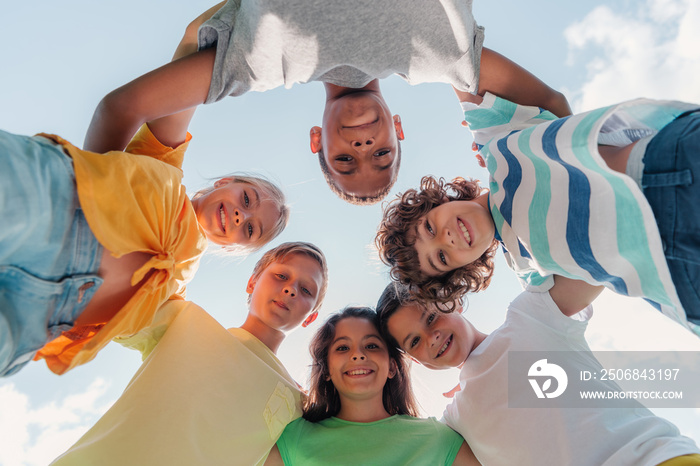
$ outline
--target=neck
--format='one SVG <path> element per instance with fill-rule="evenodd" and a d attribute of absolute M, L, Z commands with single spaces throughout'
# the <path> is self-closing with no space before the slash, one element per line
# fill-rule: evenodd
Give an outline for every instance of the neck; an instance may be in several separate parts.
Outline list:
<path fill-rule="evenodd" d="M 367 423 L 376 421 L 390 417 L 390 415 L 383 406 L 382 393 L 370 399 L 354 399 L 345 397 L 341 395 L 341 408 L 336 417 L 343 420 L 354 422 Z"/>
<path fill-rule="evenodd" d="M 275 354 L 286 335 L 281 331 L 268 326 L 258 319 L 249 313 L 245 321 L 240 328 L 244 329 L 257 338 L 271 350 Z"/>
<path fill-rule="evenodd" d="M 486 209 L 490 211 L 489 203 L 488 198 L 489 200 L 489 192 L 487 189 L 485 192 L 474 199 L 474 202 L 476 202 Z"/>
<path fill-rule="evenodd" d="M 379 81 L 375 79 L 362 88 L 351 88 L 339 86 L 328 83 L 324 83 L 326 94 L 326 102 L 334 100 L 349 94 L 360 92 L 374 92 L 381 95 L 381 89 L 380 91 Z"/>

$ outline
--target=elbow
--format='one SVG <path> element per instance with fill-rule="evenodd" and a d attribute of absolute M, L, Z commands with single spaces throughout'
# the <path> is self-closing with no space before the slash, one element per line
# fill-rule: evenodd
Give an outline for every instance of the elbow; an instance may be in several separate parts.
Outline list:
<path fill-rule="evenodd" d="M 558 117 L 560 118 L 572 115 L 572 112 L 569 103 L 564 94 L 555 90 L 553 90 L 546 109 L 550 111 Z"/>

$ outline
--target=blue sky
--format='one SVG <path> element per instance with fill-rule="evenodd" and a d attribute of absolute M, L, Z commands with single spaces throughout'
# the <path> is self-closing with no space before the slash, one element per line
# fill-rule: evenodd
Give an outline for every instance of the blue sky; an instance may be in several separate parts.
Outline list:
<path fill-rule="evenodd" d="M 0 21 L 0 129 L 21 134 L 55 132 L 80 146 L 97 101 L 108 91 L 168 61 L 189 21 L 212 5 L 201 0 L 160 2 L 66 0 L 61 2 L 41 1 L 7 5 Z M 699 75 L 700 0 L 676 0 L 559 2 L 536 0 L 529 2 L 474 2 L 474 16 L 486 29 L 486 45 L 515 60 L 567 95 L 577 112 L 640 96 L 700 102 L 700 91 L 694 77 Z M 381 206 L 359 207 L 345 204 L 330 193 L 308 148 L 308 129 L 320 123 L 324 94 L 319 82 L 225 100 L 198 110 L 190 128 L 194 136 L 184 167 L 186 185 L 192 193 L 213 178 L 236 171 L 260 171 L 280 183 L 290 200 L 292 216 L 289 227 L 272 245 L 296 239 L 317 243 L 329 257 L 330 288 L 320 318 L 348 304 L 373 305 L 388 279 L 385 267 L 379 262 L 371 244 L 381 216 Z M 92 362 L 58 378 L 41 363 L 32 363 L 16 376 L 0 381 L 0 465 L 43 465 L 70 446 L 117 398 L 139 365 L 140 356 L 113 343 Z M 487 177 L 473 159 L 469 132 L 460 127 L 461 115 L 456 99 L 447 85 L 409 86 L 396 77 L 381 84 L 392 111 L 402 116 L 406 135 L 400 176 L 391 196 L 417 184 L 422 175 Z M 592 349 L 645 350 L 700 350 L 700 341 L 659 315 L 641 300 L 625 299 L 606 293 L 599 299 L 587 335 Z M 244 259 L 212 254 L 204 258 L 197 276 L 188 288 L 188 296 L 228 327 L 241 324 L 246 313 L 245 284 L 260 253 Z M 487 291 L 470 297 L 466 316 L 487 333 L 502 323 L 507 305 L 521 289 L 499 256 L 494 282 Z M 426 414 L 439 416 L 446 401 L 439 395 L 458 383 L 455 371 L 435 373 L 416 368 L 415 383 Z M 305 382 L 308 357 L 306 346 L 314 327 L 291 332 L 278 354 L 299 382 Z M 685 434 L 700 442 L 700 409 L 656 410 L 677 424 Z"/>

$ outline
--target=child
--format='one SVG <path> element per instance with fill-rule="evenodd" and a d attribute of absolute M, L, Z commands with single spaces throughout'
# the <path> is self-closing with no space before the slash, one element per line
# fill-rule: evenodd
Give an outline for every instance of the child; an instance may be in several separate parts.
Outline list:
<path fill-rule="evenodd" d="M 327 285 L 327 271 L 325 257 L 317 247 L 308 243 L 296 242 L 283 244 L 269 251 L 258 261 L 247 285 L 249 311 L 243 326 L 226 330 L 196 304 L 185 301 L 170 301 L 159 311 L 156 325 L 123 343 L 143 350 L 148 355 L 122 395 L 104 416 L 73 446 L 55 461 L 55 465 L 94 464 L 106 465 L 139 464 L 221 465 L 226 464 L 254 465 L 262 463 L 287 423 L 301 415 L 299 388 L 275 355 L 287 332 L 313 321 L 322 303 Z"/>
<path fill-rule="evenodd" d="M 180 296 L 196 270 L 207 241 L 245 251 L 255 250 L 275 237 L 286 227 L 288 211 L 280 188 L 262 178 L 236 175 L 221 178 L 210 188 L 200 192 L 190 201 L 181 182 L 183 157 L 191 136 L 186 130 L 192 114 L 185 112 L 149 122 L 138 131 L 125 151 L 99 154 L 79 149 L 58 136 L 40 135 L 31 138 L 0 132 L 0 170 L 1 182 L 0 203 L 4 223 L 0 237 L 0 377 L 16 372 L 30 360 L 44 358 L 51 370 L 59 375 L 92 359 L 112 338 L 131 335 L 150 324 L 156 309 L 170 298 Z M 163 144 L 161 139 L 178 140 L 171 148 Z"/>
<path fill-rule="evenodd" d="M 397 349 L 388 347 L 379 334 L 376 312 L 369 308 L 348 307 L 330 317 L 317 332 L 310 345 L 312 360 L 311 385 L 304 406 L 304 417 L 289 424 L 268 458 L 266 465 L 279 465 L 380 464 L 384 465 L 427 464 L 478 464 L 466 443 L 452 431 L 433 419 L 419 419 L 415 417 L 417 412 L 404 359 Z"/>
<path fill-rule="evenodd" d="M 384 262 L 392 267 L 392 276 L 414 286 L 415 295 L 426 301 L 452 301 L 464 293 L 485 288 L 491 273 L 495 239 L 502 243 L 508 264 L 529 290 L 548 288 L 553 273 L 604 285 L 621 294 L 644 297 L 671 318 L 697 332 L 697 286 L 694 250 L 698 251 L 696 215 L 683 216 L 681 225 L 670 202 L 659 197 L 674 194 L 656 194 L 654 212 L 633 180 L 610 169 L 605 159 L 614 166 L 627 148 L 602 147 L 605 158 L 598 156 L 598 144 L 608 144 L 616 137 L 623 141 L 657 132 L 694 106 L 678 102 L 634 101 L 562 119 L 535 107 L 522 107 L 487 94 L 481 106 L 464 112 L 490 171 L 490 192 L 482 192 L 476 183 L 459 178 L 447 184 L 429 177 L 423 178 L 420 191 L 410 190 L 387 207 L 376 241 Z M 682 169 L 669 167 L 647 170 L 645 194 L 649 196 L 671 180 L 692 177 L 686 161 L 678 164 L 689 173 L 665 174 Z M 649 160 L 668 160 L 666 150 L 654 149 L 659 141 L 669 142 L 663 131 L 646 150 Z M 688 200 L 678 206 L 690 208 L 695 188 L 691 184 L 672 189 L 683 189 Z M 675 138 L 688 154 L 694 143 L 689 139 Z M 684 127 L 696 117 L 690 116 L 672 122 Z M 673 277 L 669 272 L 662 244 L 666 246 Z M 680 289 L 687 316 L 675 290 Z M 660 237 L 655 212 L 663 233 Z"/>
<path fill-rule="evenodd" d="M 692 440 L 681 435 L 676 427 L 635 402 L 635 407 L 615 408 L 587 407 L 563 408 L 550 405 L 528 408 L 508 408 L 535 397 L 531 391 L 510 389 L 509 355 L 518 352 L 577 352 L 570 358 L 577 370 L 600 371 L 601 366 L 589 349 L 583 334 L 593 309 L 588 305 L 603 288 L 556 276 L 552 288 L 546 292 L 523 292 L 510 304 L 505 323 L 490 335 L 481 333 L 459 314 L 438 312 L 411 301 L 405 288 L 391 284 L 384 291 L 377 306 L 382 333 L 391 346 L 398 347 L 429 369 L 461 368 L 460 389 L 444 413 L 444 421 L 463 436 L 480 462 L 491 465 L 636 465 L 680 464 L 700 465 L 700 451 Z M 591 389 L 621 391 L 615 383 L 597 378 L 590 385 Z"/>
<path fill-rule="evenodd" d="M 700 105 L 680 102 L 639 99 L 584 113 L 562 120 L 538 108 L 519 105 L 487 93 L 482 102 L 478 96 L 467 96 L 472 103 L 462 104 L 476 143 L 488 165 L 493 195 L 490 200 L 499 233 L 509 251 L 513 267 L 531 283 L 532 265 L 528 259 L 518 254 L 515 245 L 516 236 L 528 250 L 535 249 L 539 237 L 530 219 L 530 240 L 521 232 L 529 226 L 517 206 L 529 203 L 528 198 L 542 195 L 551 191 L 552 198 L 558 195 L 555 185 L 555 173 L 567 174 L 572 180 L 561 185 L 583 199 L 571 201 L 570 210 L 585 213 L 586 191 L 590 192 L 591 218 L 597 209 L 613 210 L 600 204 L 613 202 L 606 194 L 596 198 L 595 193 L 615 192 L 615 211 L 625 214 L 606 217 L 610 223 L 617 221 L 617 234 L 642 244 L 646 241 L 638 233 L 647 230 L 650 246 L 660 242 L 664 247 L 651 249 L 654 263 L 629 260 L 637 268 L 642 291 L 624 292 L 623 285 L 633 291 L 635 283 L 626 279 L 624 284 L 614 277 L 606 277 L 589 266 L 584 267 L 596 281 L 609 281 L 618 292 L 644 295 L 660 305 L 667 314 L 678 320 L 700 324 L 700 263 L 697 259 L 700 248 L 700 219 L 695 210 L 695 202 L 700 196 L 700 185 L 692 181 L 698 177 L 696 153 L 700 143 Z M 505 166 L 522 172 L 520 183 L 506 181 Z M 533 201 L 528 214 L 546 208 L 546 204 L 535 205 Z M 654 268 L 667 285 L 667 290 L 660 289 Z M 637 199 L 640 206 L 626 204 L 624 199 Z M 566 172 L 556 166 L 559 159 L 566 163 Z M 628 175 L 632 179 L 611 172 L 608 168 Z M 614 233 L 602 228 L 601 234 Z M 541 268 L 553 269 L 549 264 Z"/>
<path fill-rule="evenodd" d="M 378 80 L 395 73 L 414 84 L 425 82 L 446 82 L 463 92 L 492 91 L 526 103 L 541 105 L 561 116 L 571 113 L 566 99 L 520 67 L 488 49 L 482 49 L 483 31 L 472 18 L 471 1 L 453 0 L 397 3 L 385 0 L 371 3 L 263 0 L 242 2 L 230 0 L 199 30 L 199 52 L 147 74 L 107 95 L 98 106 L 86 138 L 86 147 L 98 151 L 120 149 L 127 143 L 128 137 L 142 122 L 231 95 L 237 96 L 249 91 L 261 91 L 313 81 L 324 81 L 326 92 L 323 126 L 311 128 L 311 150 L 319 155 L 319 162 L 331 189 L 347 201 L 355 203 L 375 203 L 385 197 L 396 178 L 400 161 L 399 141 L 404 137 L 399 116 L 392 116 L 380 91 Z"/>

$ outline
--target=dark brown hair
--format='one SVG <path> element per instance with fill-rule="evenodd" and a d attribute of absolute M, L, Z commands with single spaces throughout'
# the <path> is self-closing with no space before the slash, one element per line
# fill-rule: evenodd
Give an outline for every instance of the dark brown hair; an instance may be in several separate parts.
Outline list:
<path fill-rule="evenodd" d="M 340 397 L 332 382 L 326 379 L 329 374 L 328 363 L 328 354 L 330 346 L 335 337 L 335 330 L 337 325 L 341 320 L 352 317 L 365 319 L 372 323 L 379 331 L 377 315 L 375 311 L 368 307 L 347 307 L 328 318 L 314 336 L 310 344 L 310 351 L 312 359 L 309 392 L 303 407 L 303 418 L 311 422 L 318 422 L 324 419 L 337 415 L 341 407 Z M 396 365 L 396 375 L 392 378 L 388 379 L 383 390 L 383 406 L 390 415 L 403 414 L 413 416 L 418 416 L 418 408 L 413 394 L 406 360 L 404 355 L 395 347 L 387 345 L 390 360 L 394 361 Z"/>
<path fill-rule="evenodd" d="M 493 272 L 493 259 L 498 243 L 496 239 L 477 261 L 439 276 L 431 277 L 421 272 L 417 252 L 415 248 L 416 237 L 415 230 L 422 217 L 434 208 L 447 202 L 458 200 L 473 200 L 481 194 L 483 189 L 475 180 L 458 177 L 448 183 L 442 178 L 436 179 L 431 176 L 426 176 L 421 179 L 420 189 L 409 189 L 386 206 L 375 240 L 381 260 L 390 267 L 391 278 L 409 287 L 409 292 L 417 301 L 425 304 L 438 303 L 441 310 L 451 312 L 454 308 L 455 302 L 460 303 L 464 293 L 483 290 L 488 286 Z"/>

